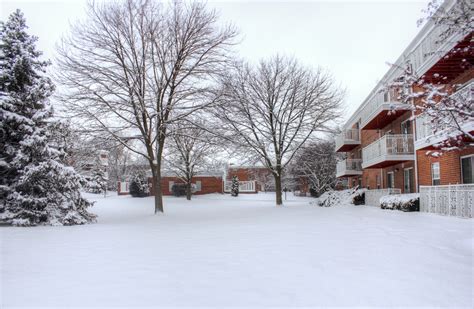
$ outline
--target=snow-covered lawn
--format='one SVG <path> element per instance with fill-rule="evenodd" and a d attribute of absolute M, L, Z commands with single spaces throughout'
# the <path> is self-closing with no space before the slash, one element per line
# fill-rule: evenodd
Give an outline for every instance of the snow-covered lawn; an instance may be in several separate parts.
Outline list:
<path fill-rule="evenodd" d="M 393 306 L 473 306 L 473 220 L 453 218 L 425 214 L 383 210 L 367 206 L 341 206 L 326 208 L 309 205 L 311 199 L 290 196 L 284 208 L 275 208 L 271 194 L 241 195 L 237 198 L 220 195 L 197 196 L 190 203 L 181 198 L 166 197 L 166 215 L 153 215 L 153 198 L 98 197 L 93 211 L 99 215 L 98 224 L 68 227 L 1 228 L 1 306 L 185 306 Z"/>

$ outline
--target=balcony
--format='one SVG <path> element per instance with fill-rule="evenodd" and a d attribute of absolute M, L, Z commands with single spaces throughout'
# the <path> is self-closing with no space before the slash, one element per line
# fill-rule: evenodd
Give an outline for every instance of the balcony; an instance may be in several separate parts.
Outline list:
<path fill-rule="evenodd" d="M 363 169 L 370 168 L 381 168 L 389 166 L 408 161 L 414 161 L 414 151 L 413 134 L 388 134 L 375 141 L 362 149 L 362 161 L 363 159 L 362 167 Z"/>
<path fill-rule="evenodd" d="M 358 129 L 347 129 L 349 130 L 345 130 L 338 135 L 336 136 L 335 145 L 335 151 L 338 152 L 346 152 L 351 150 L 357 146 L 360 145 L 360 130 Z"/>
<path fill-rule="evenodd" d="M 472 43 L 473 33 L 468 34 L 456 32 L 452 33 L 450 37 L 440 40 L 440 36 L 446 29 L 444 25 L 434 25 L 428 26 L 423 30 L 418 34 L 423 38 L 418 40 L 416 38 L 412 44 L 416 44 L 410 52 L 408 58 L 418 76 L 424 76 L 424 81 L 434 83 L 440 81 L 435 75 L 443 75 L 443 82 L 449 82 L 453 80 L 461 74 L 466 71 L 469 66 L 465 66 L 459 65 L 463 62 L 472 63 L 474 58 L 471 53 L 466 54 L 461 52 L 451 53 L 449 57 L 445 57 L 446 53 L 453 50 L 463 50 L 470 47 Z"/>
<path fill-rule="evenodd" d="M 362 159 L 347 159 L 337 163 L 336 170 L 336 177 L 342 177 L 351 176 L 362 175 L 363 171 L 362 170 Z"/>
<path fill-rule="evenodd" d="M 405 111 L 409 111 L 413 109 L 412 105 L 402 103 L 398 102 L 394 99 L 395 95 L 394 94 L 390 95 L 389 93 L 378 92 L 369 100 L 361 112 L 361 130 L 370 130 L 381 129 L 402 115 Z"/>
<path fill-rule="evenodd" d="M 453 135 L 455 136 L 460 131 L 453 129 L 457 127 L 453 125 L 454 119 L 447 119 L 447 121 L 438 125 L 438 131 L 435 133 L 432 126 L 432 122 L 429 116 L 421 114 L 415 118 L 416 130 L 415 150 L 424 149 L 434 149 L 436 144 L 438 144 L 445 140 L 447 136 Z M 471 81 L 451 95 L 457 100 L 474 100 L 474 78 Z M 474 132 L 474 123 L 472 122 L 461 123 L 460 126 L 464 132 Z"/>

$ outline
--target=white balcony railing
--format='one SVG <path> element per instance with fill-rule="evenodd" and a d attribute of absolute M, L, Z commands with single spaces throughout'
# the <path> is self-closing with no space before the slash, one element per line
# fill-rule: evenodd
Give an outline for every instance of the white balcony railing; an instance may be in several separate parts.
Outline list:
<path fill-rule="evenodd" d="M 362 173 L 362 159 L 347 159 L 337 163 L 336 168 L 336 175 L 337 177 L 341 177 L 347 175 L 361 175 Z"/>
<path fill-rule="evenodd" d="M 462 33 L 454 31 L 450 36 L 441 40 L 440 36 L 449 26 L 439 23 L 438 22 L 435 26 L 431 20 L 426 26 L 426 30 L 423 31 L 418 35 L 422 35 L 422 39 L 417 42 L 413 49 L 409 52 L 408 56 L 412 65 L 418 76 L 422 76 L 428 70 L 448 52 L 453 49 L 458 42 L 463 39 L 466 32 Z M 444 10 L 448 11 L 455 9 L 452 4 L 457 1 L 450 0 L 445 1 Z"/>
<path fill-rule="evenodd" d="M 435 137 L 430 117 L 424 114 L 421 114 L 416 117 L 415 123 L 416 125 L 416 141 L 418 142 L 422 141 L 423 142 L 433 143 L 440 142 L 439 138 Z M 454 98 L 458 101 L 470 101 L 474 100 L 474 78 L 472 80 L 450 96 Z M 452 127 L 454 120 L 453 118 L 447 118 L 441 123 L 437 123 L 438 130 L 436 135 L 440 135 L 438 137 L 442 138 L 445 134 L 444 130 Z M 430 141 L 426 141 L 426 139 L 433 136 L 433 137 Z M 469 125 L 467 124 L 463 124 L 460 126 Z"/>
<path fill-rule="evenodd" d="M 414 160 L 414 153 L 413 134 L 387 134 L 362 149 L 362 168 L 366 168 L 378 163 L 385 161 L 397 161 Z"/>
<path fill-rule="evenodd" d="M 239 181 L 239 192 L 245 193 L 252 192 L 256 192 L 256 181 Z M 232 181 L 225 181 L 224 186 L 224 191 L 226 192 L 230 192 L 231 190 L 232 185 Z"/>
<path fill-rule="evenodd" d="M 401 194 L 401 189 L 393 188 L 389 188 L 385 189 L 381 189 L 367 190 L 365 192 L 365 205 L 380 207 L 380 198 L 383 196 L 395 194 Z"/>
<path fill-rule="evenodd" d="M 382 112 L 387 113 L 395 113 L 401 110 L 408 110 L 413 109 L 411 105 L 399 102 L 396 98 L 396 94 L 389 92 L 376 92 L 367 102 L 363 109 L 360 111 L 361 127 L 363 128 L 372 120 L 378 115 Z"/>
<path fill-rule="evenodd" d="M 343 145 L 349 144 L 352 145 L 356 145 L 360 144 L 360 130 L 358 129 L 347 129 L 342 132 L 336 136 L 335 143 L 336 150 L 340 149 Z"/>
<path fill-rule="evenodd" d="M 420 186 L 420 211 L 422 212 L 435 213 L 450 216 L 454 216 L 468 218 L 474 218 L 474 184 L 460 184 L 458 185 L 424 186 Z"/>

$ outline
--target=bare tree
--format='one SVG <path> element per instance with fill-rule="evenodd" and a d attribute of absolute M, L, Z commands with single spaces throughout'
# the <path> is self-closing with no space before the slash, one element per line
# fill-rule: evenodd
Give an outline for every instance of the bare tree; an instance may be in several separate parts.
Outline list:
<path fill-rule="evenodd" d="M 203 125 L 196 126 L 191 123 L 180 123 L 175 125 L 173 129 L 172 140 L 168 145 L 166 151 L 165 162 L 173 173 L 186 185 L 186 196 L 187 200 L 191 200 L 192 192 L 192 181 L 196 174 L 205 170 L 210 160 L 210 156 L 216 154 L 218 147 L 214 135 L 209 134 L 207 130 L 203 129 Z"/>
<path fill-rule="evenodd" d="M 335 173 L 338 156 L 335 150 L 334 142 L 328 141 L 321 141 L 306 145 L 298 152 L 289 168 L 289 174 L 296 178 L 304 178 L 307 180 L 310 187 L 319 196 L 326 191 L 334 187 L 337 179 Z"/>
<path fill-rule="evenodd" d="M 335 85 L 332 78 L 319 69 L 314 71 L 299 64 L 295 59 L 277 56 L 267 60 L 261 61 L 257 67 L 244 63 L 236 64 L 233 71 L 228 74 L 222 81 L 222 87 L 219 99 L 223 104 L 219 104 L 215 114 L 221 121 L 220 126 L 224 136 L 247 150 L 248 155 L 253 155 L 265 166 L 270 169 L 275 179 L 276 205 L 282 205 L 282 172 L 300 148 L 318 132 L 324 132 L 331 131 L 331 126 L 339 115 L 342 93 Z"/>
<path fill-rule="evenodd" d="M 218 75 L 223 73 L 227 62 L 229 49 L 234 43 L 236 32 L 233 26 L 217 27 L 217 12 L 207 10 L 204 4 L 199 2 L 179 2 L 163 3 L 145 0 L 126 0 L 122 1 L 88 5 L 88 19 L 73 26 L 70 36 L 64 39 L 59 49 L 59 64 L 57 80 L 66 89 L 61 96 L 69 114 L 90 132 L 111 137 L 135 154 L 142 156 L 148 161 L 152 172 L 155 191 L 155 212 L 164 212 L 160 182 L 163 152 L 170 125 L 181 121 L 189 115 L 212 104 L 212 100 L 205 100 L 213 80 Z"/>

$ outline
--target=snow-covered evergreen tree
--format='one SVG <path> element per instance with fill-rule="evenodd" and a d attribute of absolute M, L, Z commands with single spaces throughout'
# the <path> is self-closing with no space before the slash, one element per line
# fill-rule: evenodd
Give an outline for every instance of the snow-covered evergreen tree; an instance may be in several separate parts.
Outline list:
<path fill-rule="evenodd" d="M 232 177 L 231 190 L 231 196 L 237 197 L 239 193 L 239 181 L 236 175 Z"/>
<path fill-rule="evenodd" d="M 142 173 L 136 173 L 132 178 L 130 184 L 129 193 L 134 197 L 144 197 L 149 195 L 149 189 L 148 182 L 146 176 Z"/>
<path fill-rule="evenodd" d="M 48 103 L 48 98 L 54 90 L 51 80 L 45 76 L 45 69 L 49 63 L 39 60 L 41 53 L 37 51 L 35 45 L 37 38 L 26 33 L 26 22 L 21 12 L 18 10 L 11 14 L 6 22 L 0 22 L 0 222 L 15 225 L 27 226 L 41 224 L 64 225 L 82 224 L 93 221 L 95 217 L 86 210 L 92 204 L 81 196 L 80 189 L 84 179 L 76 173 L 74 169 L 64 164 L 65 153 L 57 139 L 53 137 L 54 129 L 58 127 L 58 123 L 52 119 L 52 110 Z"/>
<path fill-rule="evenodd" d="M 98 194 L 103 193 L 106 191 L 107 185 L 106 169 L 103 165 L 99 158 L 96 158 L 96 161 L 92 171 L 90 179 L 87 187 L 89 192 Z"/>

